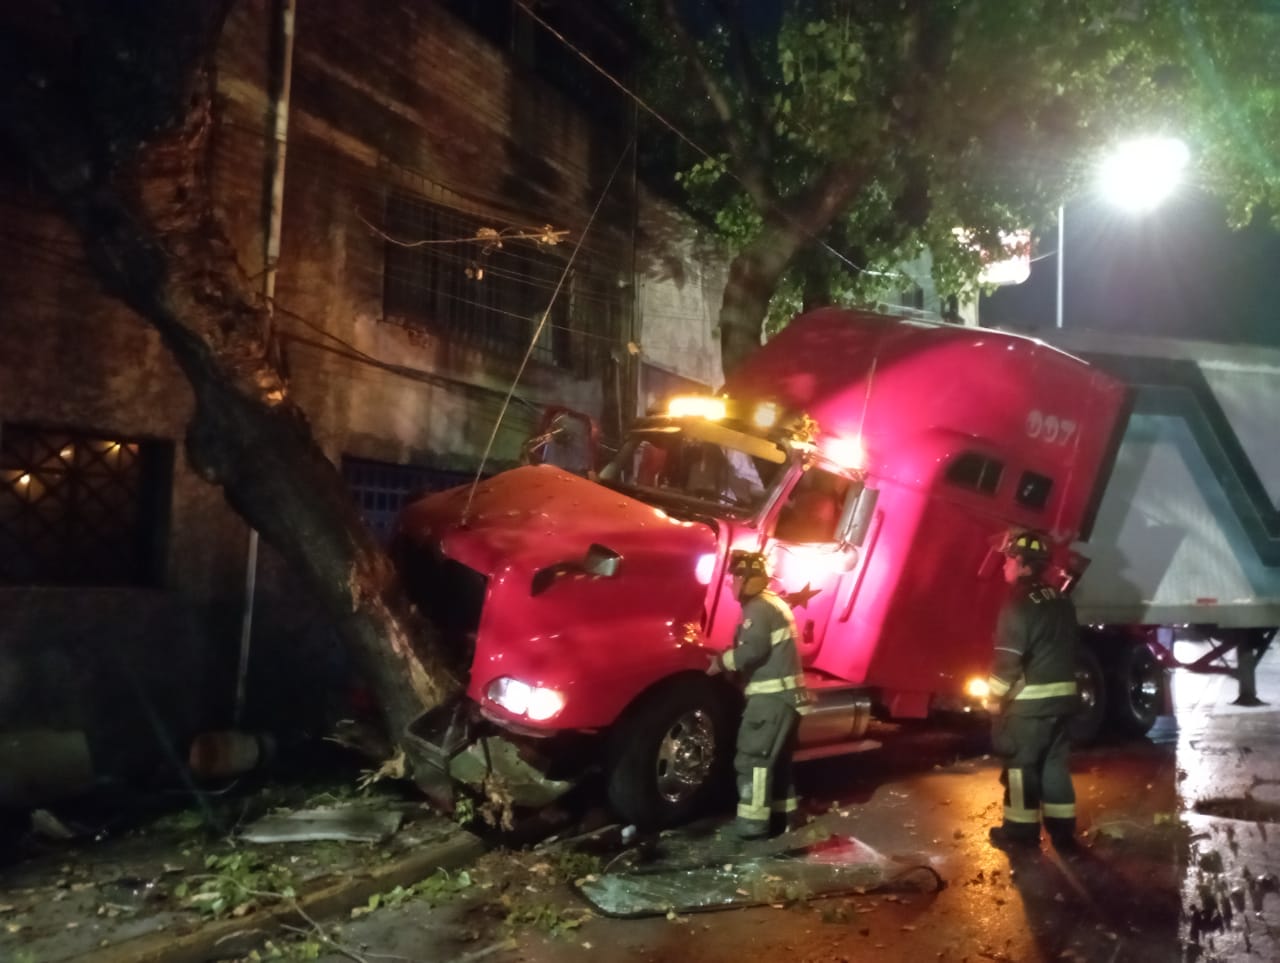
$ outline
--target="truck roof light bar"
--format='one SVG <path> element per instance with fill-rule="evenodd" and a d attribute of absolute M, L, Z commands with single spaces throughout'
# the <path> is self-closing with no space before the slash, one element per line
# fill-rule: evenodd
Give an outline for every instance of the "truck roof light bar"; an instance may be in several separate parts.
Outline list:
<path fill-rule="evenodd" d="M 727 416 L 727 404 L 725 399 L 706 396 L 675 396 L 668 403 L 667 414 L 671 417 L 697 417 L 715 421 L 722 421 Z"/>

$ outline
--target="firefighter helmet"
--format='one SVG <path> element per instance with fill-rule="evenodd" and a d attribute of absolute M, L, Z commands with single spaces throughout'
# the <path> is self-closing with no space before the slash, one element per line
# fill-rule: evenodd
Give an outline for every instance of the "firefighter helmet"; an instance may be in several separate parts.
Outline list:
<path fill-rule="evenodd" d="M 729 561 L 729 572 L 735 578 L 741 580 L 735 585 L 739 601 L 745 604 L 747 600 L 758 595 L 768 587 L 769 575 L 766 557 L 762 553 L 740 550 L 736 550 L 731 553 Z"/>
<path fill-rule="evenodd" d="M 768 570 L 766 558 L 763 553 L 740 550 L 736 550 L 731 553 L 729 563 L 729 571 L 732 576 L 750 578 L 755 577 L 768 578 Z"/>
<path fill-rule="evenodd" d="M 1042 565 L 1048 561 L 1050 557 L 1049 545 L 1046 539 L 1038 533 L 1030 531 L 1026 531 L 1013 534 L 1007 541 L 1004 554 L 1017 558 L 1027 565 Z"/>

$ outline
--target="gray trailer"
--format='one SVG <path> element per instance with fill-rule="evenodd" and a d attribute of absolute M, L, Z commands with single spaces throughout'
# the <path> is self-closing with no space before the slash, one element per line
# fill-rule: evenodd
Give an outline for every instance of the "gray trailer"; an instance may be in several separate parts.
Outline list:
<path fill-rule="evenodd" d="M 1239 677 L 1241 701 L 1256 700 L 1252 670 L 1280 626 L 1280 430 L 1280 349 L 1156 338 L 1123 337 L 1087 331 L 1061 332 L 1044 339 L 1118 376 L 1132 387 L 1132 409 L 1087 540 L 1076 547 L 1090 561 L 1073 594 L 1098 669 L 1082 729 L 1111 723 L 1124 732 L 1145 732 L 1166 707 L 1164 669 L 1229 672 Z M 1176 660 L 1173 642 L 1185 638 L 1209 642 L 1207 651 L 1190 663 Z"/>

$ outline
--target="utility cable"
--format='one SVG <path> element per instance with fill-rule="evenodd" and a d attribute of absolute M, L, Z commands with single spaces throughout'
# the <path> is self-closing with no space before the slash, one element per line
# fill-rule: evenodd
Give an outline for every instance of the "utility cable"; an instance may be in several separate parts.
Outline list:
<path fill-rule="evenodd" d="M 623 161 L 635 147 L 634 138 L 622 151 L 584 227 L 566 264 L 549 302 L 542 314 L 496 419 L 480 461 L 462 513 L 462 525 L 466 524 L 469 518 L 474 495 L 510 401 L 546 324 L 551 310 L 575 261 L 584 239 L 589 232 L 610 190 Z"/>
<path fill-rule="evenodd" d="M 729 176 L 745 189 L 745 180 L 729 166 L 698 144 L 639 96 L 611 74 L 532 9 L 525 0 L 516 0 L 516 4 L 531 18 L 645 111 L 695 151 L 708 160 L 720 164 Z M 895 272 L 879 272 L 857 264 L 826 241 L 803 227 L 777 205 L 771 204 L 773 211 L 782 217 L 839 260 L 858 273 L 892 276 Z"/>

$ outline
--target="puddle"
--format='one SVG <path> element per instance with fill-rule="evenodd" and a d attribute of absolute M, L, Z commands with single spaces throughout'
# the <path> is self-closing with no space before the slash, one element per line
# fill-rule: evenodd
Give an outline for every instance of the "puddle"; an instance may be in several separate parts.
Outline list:
<path fill-rule="evenodd" d="M 1245 797 L 1237 798 L 1215 798 L 1198 801 L 1193 808 L 1194 812 L 1204 815 L 1255 822 L 1280 823 L 1280 803 L 1271 802 Z"/>

